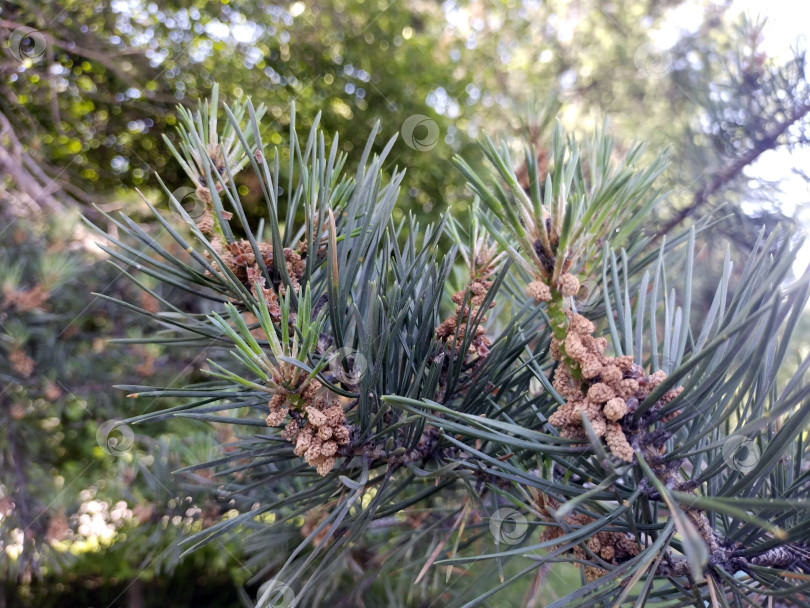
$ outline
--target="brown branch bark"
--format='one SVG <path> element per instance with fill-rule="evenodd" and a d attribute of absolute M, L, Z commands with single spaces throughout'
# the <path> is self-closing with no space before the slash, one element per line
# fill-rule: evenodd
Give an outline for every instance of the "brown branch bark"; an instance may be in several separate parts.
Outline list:
<path fill-rule="evenodd" d="M 40 175 L 36 175 L 26 168 L 35 163 L 24 149 L 7 117 L 0 111 L 0 170 L 9 177 L 16 187 L 16 191 L 7 202 L 16 207 L 12 212 L 17 213 L 28 213 L 46 209 L 52 211 L 58 211 L 64 209 L 66 205 L 75 202 L 62 191 L 61 184 L 55 179 L 46 180 Z M 62 197 L 57 198 L 57 193 L 61 193 Z"/>

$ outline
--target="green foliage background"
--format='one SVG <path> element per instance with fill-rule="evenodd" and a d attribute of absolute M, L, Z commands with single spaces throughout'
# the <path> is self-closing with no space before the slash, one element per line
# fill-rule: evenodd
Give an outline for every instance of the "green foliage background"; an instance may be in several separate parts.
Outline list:
<path fill-rule="evenodd" d="M 2 570 L 7 601 L 42 605 L 108 603 L 119 595 L 135 598 L 129 581 L 157 576 L 146 589 L 170 589 L 173 558 L 145 564 L 144 557 L 169 548 L 161 517 L 183 515 L 169 471 L 197 461 L 214 446 L 207 426 L 154 424 L 125 458 L 111 459 L 98 446 L 94 435 L 101 421 L 133 414 L 132 402 L 108 387 L 115 383 L 158 384 L 187 381 L 194 358 L 131 345 L 107 346 L 102 337 L 137 338 L 142 329 L 102 299 L 88 300 L 91 291 L 135 301 L 119 272 L 88 251 L 89 241 L 74 243 L 75 208 L 98 220 L 92 202 L 107 211 L 125 210 L 139 220 L 148 217 L 133 188 L 166 205 L 155 171 L 172 190 L 187 181 L 161 140 L 179 120 L 174 104 L 196 105 L 217 81 L 228 99 L 244 94 L 269 107 L 263 139 L 277 145 L 288 139 L 290 102 L 295 99 L 300 129 L 305 132 L 318 112 L 325 132 L 340 134 L 340 149 L 356 160 L 375 122 L 381 122 L 375 152 L 416 113 L 437 123 L 440 139 L 428 153 L 411 148 L 400 136 L 383 168 L 389 175 L 396 167 L 408 169 L 395 220 L 412 211 L 421 220 L 439 220 L 451 210 L 463 217 L 472 198 L 450 159 L 459 153 L 477 170 L 484 164 L 474 141 L 481 133 L 532 138 L 559 106 L 563 122 L 574 131 L 592 131 L 606 115 L 622 149 L 636 138 L 648 141 L 652 150 L 672 147 L 672 163 L 662 182 L 672 191 L 656 225 L 671 230 L 682 209 L 727 217 L 712 230 L 733 241 L 735 257 L 749 252 L 757 226 L 789 221 L 772 202 L 779 192 L 769 184 L 750 185 L 750 165 L 768 149 L 803 146 L 808 100 L 802 53 L 785 65 L 758 49 L 760 23 L 739 23 L 720 5 L 708 2 L 698 24 L 663 52 L 656 45 L 656 36 L 680 1 L 650 2 L 557 1 L 540 3 L 491 0 L 449 2 L 329 1 L 313 3 L 231 2 L 25 2 L 14 0 L 0 6 L 0 31 L 4 45 L 19 26 L 35 28 L 47 42 L 43 55 L 24 62 L 4 53 L 0 86 L 0 142 L 9 155 L 3 158 L 0 196 L 2 283 L 28 287 L 37 283 L 41 268 L 69 249 L 46 310 L 5 316 L 2 327 L 3 449 L 19 445 L 17 459 L 27 464 L 33 503 L 47 512 L 31 529 L 39 540 L 48 535 L 47 518 L 78 513 L 82 502 L 78 490 L 90 487 L 111 504 L 124 494 L 129 505 L 152 505 L 154 512 L 143 526 L 123 531 L 112 549 L 64 560 L 45 561 L 44 581 L 26 576 L 27 588 L 17 586 L 19 568 L 8 560 Z M 213 587 L 232 587 L 245 581 L 239 549 L 229 544 L 194 556 L 172 575 L 190 585 L 204 576 Z M 41 373 L 24 383 L 8 362 L 9 349 L 22 340 Z M 25 196 L 34 199 L 42 217 L 58 206 L 69 212 L 51 223 L 36 218 L 19 224 L 16 215 Z M 248 214 L 261 216 L 259 185 L 245 177 L 238 187 Z M 698 236 L 703 258 L 721 262 L 724 250 Z M 698 286 L 694 300 L 707 311 L 713 293 Z M 59 399 L 41 397 L 48 381 L 61 383 Z M 760 204 L 753 220 L 737 204 L 753 200 Z M 45 190 L 33 192 L 20 178 L 29 175 Z M 211 506 L 211 517 L 223 517 L 228 505 Z M 153 375 L 144 373 L 144 359 L 155 362 Z M 154 472 L 154 462 L 164 462 L 165 478 Z M 169 436 L 184 436 L 183 445 L 174 445 Z M 207 593 L 211 605 L 229 605 Z M 200 483 L 198 504 L 208 495 Z M 177 590 L 177 606 L 189 601 Z M 96 588 L 94 600 L 81 594 Z"/>

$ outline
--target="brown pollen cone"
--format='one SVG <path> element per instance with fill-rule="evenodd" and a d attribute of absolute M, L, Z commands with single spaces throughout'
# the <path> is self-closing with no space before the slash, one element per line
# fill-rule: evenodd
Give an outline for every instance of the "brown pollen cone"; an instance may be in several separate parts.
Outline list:
<path fill-rule="evenodd" d="M 302 457 L 323 476 L 329 473 L 336 463 L 338 448 L 350 443 L 350 431 L 346 423 L 345 413 L 339 399 L 322 390 L 322 386 L 317 380 L 313 380 L 296 395 L 298 404 L 294 404 L 290 397 L 294 393 L 276 394 L 269 402 L 270 413 L 267 417 L 267 426 L 282 426 L 293 409 L 295 414 L 282 430 L 281 436 L 294 445 L 294 452 L 297 456 Z"/>
<path fill-rule="evenodd" d="M 629 433 L 622 425 L 623 420 L 631 412 L 627 402 L 632 399 L 637 403 L 642 401 L 666 378 L 666 374 L 660 370 L 650 375 L 644 375 L 641 367 L 635 364 L 632 356 L 611 357 L 603 354 L 607 344 L 604 338 L 593 338 L 594 325 L 583 316 L 569 312 L 568 332 L 563 342 L 552 340 L 551 354 L 559 363 L 554 373 L 552 383 L 556 391 L 566 400 L 549 418 L 549 422 L 559 429 L 561 436 L 569 438 L 586 438 L 581 417 L 587 418 L 597 437 L 602 437 L 611 453 L 628 462 L 633 460 L 634 452 L 628 440 Z M 656 406 L 661 406 L 670 402 L 682 392 L 682 386 L 667 392 Z M 562 356 L 561 346 L 564 346 L 566 356 L 579 367 L 579 379 L 575 378 Z"/>
<path fill-rule="evenodd" d="M 467 290 L 458 291 L 452 297 L 452 301 L 457 304 L 456 314 L 444 320 L 435 330 L 435 334 L 452 349 L 459 351 L 467 329 L 467 322 L 477 318 L 489 290 L 492 286 L 492 281 L 484 279 L 473 279 L 468 285 Z M 489 352 L 490 341 L 486 336 L 486 330 L 482 325 L 487 318 L 482 315 L 479 325 L 474 328 L 472 341 L 467 349 L 467 354 L 485 357 Z M 463 301 L 468 293 L 468 302 Z M 495 306 L 493 301 L 489 307 Z"/>

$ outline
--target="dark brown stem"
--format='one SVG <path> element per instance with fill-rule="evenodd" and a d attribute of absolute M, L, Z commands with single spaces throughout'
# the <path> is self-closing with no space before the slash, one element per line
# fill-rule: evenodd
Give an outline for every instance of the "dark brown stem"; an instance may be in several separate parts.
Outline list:
<path fill-rule="evenodd" d="M 740 175 L 744 169 L 755 161 L 765 152 L 777 148 L 779 138 L 793 125 L 803 119 L 810 111 L 810 105 L 797 107 L 790 117 L 765 136 L 757 141 L 751 150 L 731 164 L 711 175 L 709 180 L 696 192 L 692 202 L 681 210 L 663 226 L 659 230 L 659 234 L 669 234 L 689 216 L 704 207 L 710 197 L 716 193 L 724 186 Z"/>

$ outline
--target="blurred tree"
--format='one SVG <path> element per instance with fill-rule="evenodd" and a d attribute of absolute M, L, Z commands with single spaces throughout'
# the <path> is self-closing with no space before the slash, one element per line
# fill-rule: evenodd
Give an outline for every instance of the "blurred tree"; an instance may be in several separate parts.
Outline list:
<path fill-rule="evenodd" d="M 230 95 L 249 94 L 268 105 L 272 120 L 263 125 L 267 139 L 277 144 L 288 130 L 287 101 L 296 98 L 304 126 L 319 113 L 326 133 L 341 132 L 341 150 L 356 150 L 375 121 L 382 120 L 385 132 L 403 131 L 389 165 L 407 166 L 414 185 L 406 191 L 411 209 L 434 218 L 452 203 L 463 209 L 462 183 L 448 161 L 455 152 L 477 161 L 469 144 L 485 124 L 489 133 L 515 134 L 533 130 L 517 118 L 548 95 L 565 102 L 565 123 L 572 128 L 588 128 L 609 115 L 613 131 L 626 141 L 645 131 L 656 146 L 672 145 L 679 170 L 669 175 L 673 211 L 657 219 L 671 227 L 696 208 L 709 209 L 730 200 L 738 219 L 725 227 L 733 241 L 743 247 L 749 230 L 739 204 L 751 196 L 750 167 L 768 149 L 804 144 L 808 100 L 803 51 L 785 64 L 760 50 L 762 23 L 737 24 L 728 11 L 731 3 L 674 0 L 662 2 L 584 0 L 552 2 L 502 2 L 494 0 L 394 3 L 383 0 L 304 2 L 152 2 L 141 7 L 119 1 L 109 4 L 54 3 L 45 10 L 37 3 L 15 1 L 2 5 L 0 33 L 8 43 L 0 86 L 0 123 L 5 149 L 0 161 L 29 204 L 33 200 L 50 207 L 59 199 L 108 199 L 118 186 L 157 187 L 152 174 L 158 170 L 168 184 L 182 184 L 177 168 L 158 139 L 176 120 L 173 104 L 206 96 L 214 80 Z M 259 196 L 255 181 L 240 184 L 250 214 Z M 756 211 L 757 222 L 783 220 L 778 207 Z M 760 187 L 755 196 L 773 201 L 775 190 Z"/>
<path fill-rule="evenodd" d="M 462 136 L 451 121 L 454 116 L 435 112 L 426 101 L 437 89 L 457 97 L 466 84 L 441 41 L 443 26 L 440 6 L 429 2 L 410 7 L 390 2 L 295 4 L 281 5 L 263 2 L 200 2 L 190 7 L 171 2 L 151 3 L 142 11 L 122 2 L 107 7 L 69 2 L 53 4 L 44 13 L 36 2 L 10 2 L 0 12 L 0 32 L 12 51 L 5 57 L 0 112 L 11 145 L 8 174 L 21 187 L 30 185 L 30 198 L 49 204 L 51 199 L 39 192 L 55 180 L 66 189 L 61 193 L 87 201 L 96 196 L 108 196 L 118 186 L 156 185 L 151 174 L 158 170 L 168 183 L 178 183 L 176 170 L 156 137 L 175 121 L 174 102 L 200 99 L 217 79 L 229 94 L 249 93 L 268 104 L 273 121 L 266 125 L 268 139 L 277 142 L 288 129 L 287 102 L 294 97 L 308 121 L 321 111 L 321 124 L 328 132 L 341 131 L 344 151 L 364 145 L 363 135 L 381 118 L 389 131 L 406 130 L 391 164 L 407 165 L 424 189 L 409 194 L 428 211 L 442 203 L 446 185 L 461 182 L 450 168 L 421 153 L 437 145 L 448 146 L 447 158 L 462 147 Z"/>
<path fill-rule="evenodd" d="M 87 248 L 95 247 L 78 225 L 77 213 L 55 215 L 35 223 L 16 219 L 0 212 L 5 227 L 0 244 L 0 552 L 0 606 L 33 606 L 66 605 L 59 599 L 65 588 L 80 596 L 98 580 L 121 581 L 94 593 L 110 603 L 119 593 L 140 591 L 137 582 L 172 572 L 179 558 L 178 538 L 203 525 L 215 524 L 230 507 L 209 494 L 178 486 L 171 472 L 212 453 L 212 435 L 187 422 L 182 440 L 166 438 L 173 425 L 156 425 L 139 434 L 115 421 L 123 412 L 147 412 L 151 404 L 134 409 L 123 393 L 108 388 L 119 378 L 133 375 L 158 384 L 184 383 L 195 375 L 194 355 L 175 348 L 170 357 L 160 345 L 131 344 L 146 329 L 107 300 L 114 296 L 141 310 L 157 310 L 158 298 L 169 296 L 185 310 L 193 310 L 197 298 L 176 288 L 156 285 L 152 294 L 136 289 L 121 271 Z M 229 585 L 239 580 L 237 548 L 222 545 L 205 559 L 197 558 L 176 576 L 224 578 Z M 109 337 L 121 338 L 123 343 L 109 344 Z M 226 441 L 229 434 L 220 432 L 219 439 Z M 88 299 L 93 290 L 101 294 Z"/>

